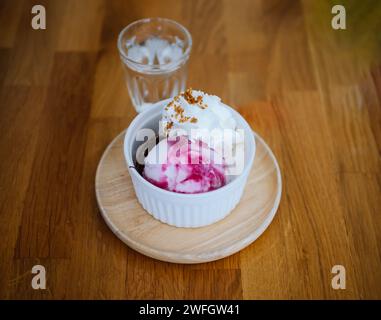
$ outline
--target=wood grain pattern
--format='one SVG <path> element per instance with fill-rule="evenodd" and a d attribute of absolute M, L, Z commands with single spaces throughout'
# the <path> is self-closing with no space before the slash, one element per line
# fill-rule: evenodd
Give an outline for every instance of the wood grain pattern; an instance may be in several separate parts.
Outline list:
<path fill-rule="evenodd" d="M 153 298 L 274 298 L 381 299 L 381 175 L 380 171 L 381 137 L 381 72 L 380 27 L 381 3 L 373 0 L 342 0 L 347 10 L 347 30 L 336 31 L 331 28 L 331 0 L 194 0 L 111 0 L 77 1 L 39 0 L 47 8 L 47 29 L 37 31 L 30 28 L 32 0 L 1 0 L 0 5 L 0 231 L 0 298 L 62 299 Z M 185 25 L 193 35 L 194 47 L 190 60 L 189 85 L 218 95 L 245 116 L 256 132 L 265 139 L 278 159 L 283 176 L 283 195 L 278 213 L 271 226 L 257 241 L 239 253 L 218 261 L 186 266 L 156 261 L 129 249 L 109 230 L 98 211 L 94 189 L 94 178 L 98 162 L 105 148 L 116 135 L 127 127 L 135 114 L 125 88 L 116 46 L 117 33 L 130 22 L 147 16 L 161 16 L 174 19 Z M 31 267 L 38 262 L 46 266 L 48 291 L 36 291 L 31 288 Z M 347 290 L 333 290 L 331 268 L 337 264 L 345 265 Z"/>
<path fill-rule="evenodd" d="M 244 194 L 239 204 L 226 218 L 209 226 L 191 229 L 173 227 L 156 220 L 143 209 L 137 200 L 131 179 L 128 173 L 124 156 L 123 147 L 125 132 L 121 132 L 110 144 L 106 149 L 98 165 L 95 182 L 95 190 L 102 215 L 110 228 L 119 238 L 129 246 L 139 252 L 156 259 L 176 263 L 198 263 L 214 261 L 226 257 L 235 253 L 252 243 L 262 234 L 272 221 L 278 208 L 281 196 L 281 174 L 275 157 L 260 136 L 256 136 L 256 153 L 254 163 L 246 185 Z"/>

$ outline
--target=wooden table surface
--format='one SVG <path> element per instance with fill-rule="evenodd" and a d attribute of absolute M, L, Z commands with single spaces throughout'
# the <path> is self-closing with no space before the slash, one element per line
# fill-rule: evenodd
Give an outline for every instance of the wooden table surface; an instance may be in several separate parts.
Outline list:
<path fill-rule="evenodd" d="M 47 9 L 47 30 L 31 29 L 31 10 L 35 0 L 10 1 L 0 3 L 0 298 L 65 299 L 136 299 L 188 299 L 341 298 L 381 298 L 381 181 L 380 162 L 381 140 L 381 70 L 380 31 L 381 3 L 377 1 L 344 1 L 347 11 L 347 30 L 332 30 L 331 23 L 333 1 L 297 1 L 291 0 L 193 1 L 99 0 L 37 1 Z M 169 264 L 148 258 L 127 247 L 109 230 L 98 211 L 94 190 L 95 171 L 102 153 L 110 141 L 129 124 L 135 115 L 123 79 L 123 72 L 116 47 L 117 35 L 124 26 L 137 19 L 151 16 L 163 16 L 177 20 L 190 30 L 194 41 L 190 64 L 189 85 L 217 95 L 244 115 L 253 127 L 269 144 L 278 159 L 283 175 L 283 195 L 276 218 L 265 233 L 253 244 L 231 257 L 211 263 L 192 265 Z M 33 290 L 31 268 L 37 264 L 46 266 L 47 290 Z M 333 265 L 344 265 L 346 272 L 346 290 L 334 290 L 331 286 Z"/>

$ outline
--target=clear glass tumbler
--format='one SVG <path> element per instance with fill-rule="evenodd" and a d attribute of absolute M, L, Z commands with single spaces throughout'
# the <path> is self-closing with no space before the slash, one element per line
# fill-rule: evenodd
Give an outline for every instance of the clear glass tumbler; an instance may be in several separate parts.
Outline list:
<path fill-rule="evenodd" d="M 149 18 L 136 21 L 127 26 L 120 32 L 118 40 L 118 47 L 121 60 L 124 66 L 127 87 L 133 104 L 137 112 L 141 112 L 147 109 L 152 104 L 161 100 L 175 96 L 181 91 L 185 90 L 187 77 L 187 63 L 190 55 L 192 44 L 192 39 L 190 34 L 187 29 L 175 21 L 163 18 Z"/>

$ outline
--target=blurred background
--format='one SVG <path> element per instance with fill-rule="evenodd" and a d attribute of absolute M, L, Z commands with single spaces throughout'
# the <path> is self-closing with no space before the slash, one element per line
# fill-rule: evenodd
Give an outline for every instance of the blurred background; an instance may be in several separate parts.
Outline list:
<path fill-rule="evenodd" d="M 111 298 L 180 299 L 231 299 L 298 298 L 339 299 L 381 298 L 381 221 L 380 214 L 381 184 L 380 161 L 381 139 L 381 70 L 380 66 L 381 2 L 377 0 L 356 1 L 302 0 L 110 0 L 0 0 L 0 235 L 0 298 L 67 299 Z M 136 114 L 128 97 L 116 43 L 119 32 L 128 24 L 143 17 L 164 17 L 176 20 L 189 30 L 194 40 L 189 65 L 188 86 L 220 96 L 223 101 L 239 111 L 268 143 L 279 161 L 283 177 L 283 195 L 277 216 L 267 231 L 252 245 L 231 257 L 207 264 L 187 266 L 159 262 L 136 253 L 116 238 L 103 222 L 98 210 L 94 193 L 94 178 L 96 167 L 105 148 L 115 136 L 127 127 Z M 30 285 L 32 266 L 38 263 L 47 268 L 47 290 L 33 290 Z M 331 267 L 344 264 L 347 274 L 347 290 L 332 290 L 331 285 Z M 346 30 L 335 30 L 331 28 L 332 6 L 341 3 L 346 9 Z M 36 3 L 46 7 L 46 30 L 33 30 L 31 9 Z"/>

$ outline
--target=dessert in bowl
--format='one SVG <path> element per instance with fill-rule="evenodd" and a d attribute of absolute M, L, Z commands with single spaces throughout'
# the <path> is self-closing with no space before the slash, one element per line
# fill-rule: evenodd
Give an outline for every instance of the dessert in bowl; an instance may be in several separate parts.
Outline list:
<path fill-rule="evenodd" d="M 155 218 L 165 223 L 178 227 L 200 227 L 219 221 L 228 215 L 238 203 L 241 197 L 254 160 L 255 150 L 255 140 L 251 128 L 242 116 L 233 109 L 222 103 L 219 98 L 199 91 L 189 89 L 174 98 L 158 102 L 148 110 L 138 115 L 132 122 L 126 132 L 124 143 L 124 154 L 137 198 L 143 208 Z"/>

